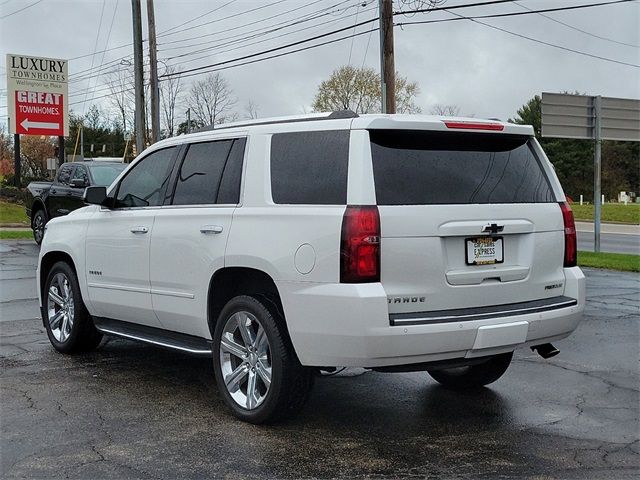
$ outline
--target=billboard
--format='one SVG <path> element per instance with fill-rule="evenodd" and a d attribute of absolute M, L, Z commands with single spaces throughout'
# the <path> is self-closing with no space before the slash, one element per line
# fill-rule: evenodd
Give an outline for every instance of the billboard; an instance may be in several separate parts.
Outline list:
<path fill-rule="evenodd" d="M 9 130 L 12 134 L 35 135 L 68 136 L 69 132 L 68 109 L 68 62 L 64 60 L 12 54 L 7 54 L 6 58 L 7 80 L 7 94 L 9 118 Z"/>
<path fill-rule="evenodd" d="M 640 100 L 567 94 L 559 94 L 542 92 L 542 137 L 585 139 L 596 140 L 597 120 L 599 120 L 600 140 L 640 141 Z"/>

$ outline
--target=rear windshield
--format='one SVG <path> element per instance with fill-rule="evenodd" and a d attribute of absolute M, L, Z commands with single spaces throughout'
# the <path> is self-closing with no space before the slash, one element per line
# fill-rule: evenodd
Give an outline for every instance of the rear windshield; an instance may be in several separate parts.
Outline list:
<path fill-rule="evenodd" d="M 496 203 L 548 203 L 556 201 L 547 178 L 531 145 L 530 137 L 517 135 L 387 130 L 370 130 L 370 134 L 377 203 L 381 205 L 479 204 Z"/>
<path fill-rule="evenodd" d="M 109 186 L 113 181 L 128 165 L 124 164 L 115 164 L 111 165 L 107 165 L 91 166 L 91 172 L 96 186 Z"/>

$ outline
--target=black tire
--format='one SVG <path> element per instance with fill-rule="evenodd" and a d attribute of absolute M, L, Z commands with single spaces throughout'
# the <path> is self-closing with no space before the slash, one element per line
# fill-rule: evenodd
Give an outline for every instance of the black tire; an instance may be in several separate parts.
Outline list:
<path fill-rule="evenodd" d="M 68 354 L 84 352 L 94 349 L 101 341 L 102 335 L 95 327 L 92 320 L 83 302 L 76 274 L 74 270 L 68 263 L 61 261 L 55 263 L 48 274 L 42 294 L 42 303 L 41 312 L 43 320 L 50 342 L 57 351 Z M 62 306 L 56 302 L 50 294 L 52 287 L 59 293 L 66 306 Z M 65 297 L 63 285 L 65 278 L 68 282 L 68 288 L 71 295 Z M 49 317 L 53 318 L 57 315 L 63 315 L 57 322 L 51 322 Z M 67 319 L 67 328 L 65 328 L 65 315 Z"/>
<path fill-rule="evenodd" d="M 270 423 L 295 415 L 307 401 L 314 379 L 312 369 L 303 367 L 296 356 L 288 336 L 283 317 L 269 304 L 251 296 L 237 296 L 229 301 L 221 312 L 215 327 L 213 338 L 213 358 L 215 378 L 221 395 L 229 408 L 237 418 L 255 424 Z M 232 396 L 225 383 L 223 369 L 223 361 L 220 354 L 222 334 L 231 335 L 227 330 L 225 334 L 225 326 L 230 324 L 236 314 L 245 315 L 241 312 L 248 312 L 264 330 L 268 343 L 271 368 L 271 382 L 261 403 L 252 409 L 241 406 Z M 246 380 L 238 381 L 238 390 L 244 389 L 248 392 L 248 375 Z M 250 365 L 241 360 L 239 356 L 228 356 L 237 362 L 233 368 L 243 365 Z M 254 328 L 252 322 L 249 328 Z M 262 384 L 263 389 L 267 384 Z M 232 360 L 228 360 L 227 366 Z"/>
<path fill-rule="evenodd" d="M 475 390 L 492 383 L 499 379 L 507 370 L 512 360 L 513 352 L 503 354 L 495 355 L 485 362 L 478 364 L 467 366 L 448 369 L 428 370 L 430 376 L 445 387 L 454 390 L 462 391 L 467 390 Z"/>
<path fill-rule="evenodd" d="M 40 208 L 33 213 L 31 222 L 31 226 L 35 242 L 39 245 L 41 245 L 44 234 L 44 228 L 48 220 L 47 214 L 44 209 Z"/>

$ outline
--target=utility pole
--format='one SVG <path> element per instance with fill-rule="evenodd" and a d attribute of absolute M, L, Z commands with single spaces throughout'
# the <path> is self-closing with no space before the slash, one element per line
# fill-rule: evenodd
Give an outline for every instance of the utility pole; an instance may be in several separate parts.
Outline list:
<path fill-rule="evenodd" d="M 20 189 L 21 185 L 21 163 L 20 140 L 20 134 L 14 134 L 14 186 Z"/>
<path fill-rule="evenodd" d="M 145 108 L 144 97 L 143 74 L 143 59 L 142 38 L 141 11 L 140 0 L 132 0 L 133 35 L 134 57 L 135 89 L 135 140 L 137 154 L 139 154 L 144 150 L 145 122 Z"/>
<path fill-rule="evenodd" d="M 394 43 L 393 34 L 393 0 L 379 0 L 380 50 L 381 73 L 382 109 L 382 113 L 396 113 L 395 82 Z"/>
<path fill-rule="evenodd" d="M 186 112 L 187 116 L 187 133 L 191 133 L 191 108 L 188 108 Z"/>
<path fill-rule="evenodd" d="M 594 125 L 595 129 L 594 135 L 595 139 L 594 160 L 594 252 L 600 252 L 601 215 L 601 148 L 602 142 L 601 135 L 602 97 L 597 95 L 594 99 L 594 111 L 595 121 Z"/>
<path fill-rule="evenodd" d="M 62 165 L 65 161 L 65 137 L 63 136 L 58 136 L 58 161 L 59 165 Z"/>
<path fill-rule="evenodd" d="M 147 0 L 147 12 L 148 22 L 149 44 L 150 72 L 150 90 L 151 112 L 151 143 L 157 142 L 160 138 L 160 116 L 159 93 L 159 87 L 157 67 L 157 46 L 154 7 L 154 0 Z"/>

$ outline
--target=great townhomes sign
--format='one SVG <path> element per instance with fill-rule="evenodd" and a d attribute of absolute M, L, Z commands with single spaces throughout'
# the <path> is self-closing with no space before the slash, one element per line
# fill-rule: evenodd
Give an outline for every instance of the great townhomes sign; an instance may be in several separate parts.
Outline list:
<path fill-rule="evenodd" d="M 7 74 L 7 92 L 9 116 L 9 131 L 14 134 L 68 136 L 69 132 L 68 115 L 68 62 L 64 60 L 12 54 L 7 54 L 6 62 Z"/>

